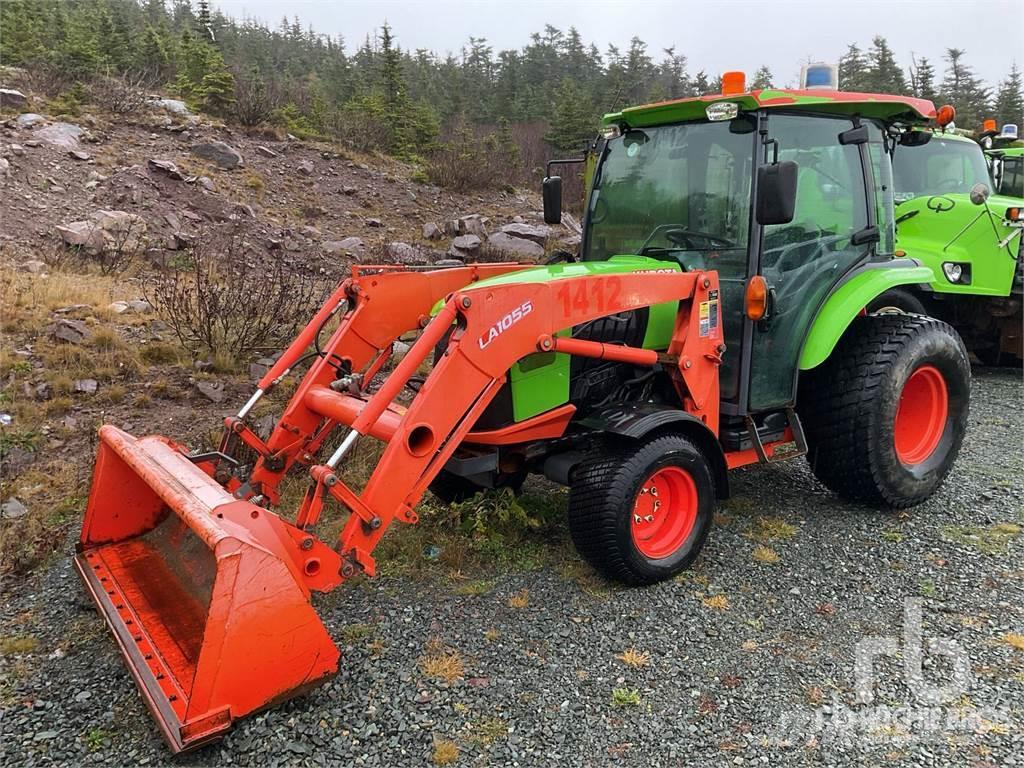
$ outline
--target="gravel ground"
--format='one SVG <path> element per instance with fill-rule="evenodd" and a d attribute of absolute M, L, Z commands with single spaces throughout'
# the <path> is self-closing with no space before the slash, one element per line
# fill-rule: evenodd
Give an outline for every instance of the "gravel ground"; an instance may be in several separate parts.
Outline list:
<path fill-rule="evenodd" d="M 240 723 L 225 741 L 174 761 L 178 765 L 430 765 L 440 739 L 458 744 L 457 765 L 681 766 L 694 764 L 963 765 L 1024 765 L 1024 649 L 1011 645 L 1024 631 L 1024 538 L 1013 535 L 1024 509 L 1024 389 L 1019 371 L 977 370 L 968 440 L 950 480 L 933 500 L 900 516 L 843 504 L 816 484 L 803 460 L 734 473 L 734 493 L 697 567 L 678 580 L 638 591 L 609 588 L 576 563 L 565 537 L 545 546 L 558 564 L 527 572 L 495 572 L 489 591 L 460 596 L 447 578 L 383 577 L 344 588 L 317 604 L 326 625 L 343 649 L 342 671 L 328 686 Z M 85 599 L 65 557 L 29 581 L 4 584 L 0 625 L 6 653 L 0 660 L 0 761 L 7 765 L 82 764 L 172 764 L 100 619 Z M 854 683 L 855 645 L 872 636 L 890 637 L 912 668 L 918 651 L 913 620 L 904 628 L 904 600 L 921 599 L 924 638 L 944 638 L 969 657 L 969 680 L 954 686 L 947 657 L 924 653 L 924 685 L 947 685 L 945 701 L 931 704 L 897 658 L 877 661 L 873 701 L 857 704 Z M 419 661 L 443 645 L 465 665 L 461 678 L 444 684 L 425 678 Z M 12 637 L 35 638 L 35 648 L 20 652 L 8 643 Z M 630 666 L 617 657 L 630 647 L 639 651 L 641 666 Z"/>

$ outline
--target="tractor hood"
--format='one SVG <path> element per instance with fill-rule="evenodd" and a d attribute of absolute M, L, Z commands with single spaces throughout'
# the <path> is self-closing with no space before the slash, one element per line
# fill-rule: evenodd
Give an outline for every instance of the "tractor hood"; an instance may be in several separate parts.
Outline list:
<path fill-rule="evenodd" d="M 914 259 L 931 267 L 938 278 L 931 288 L 940 292 L 959 292 L 986 295 L 1006 295 L 1021 248 L 1021 226 L 1009 224 L 1006 218 L 1007 208 L 1021 206 L 1021 200 L 996 194 L 988 198 L 987 206 L 973 204 L 967 194 L 957 194 L 922 196 L 900 203 L 896 208 L 897 248 Z M 967 281 L 954 285 L 944 277 L 943 264 L 962 264 L 968 275 Z"/>
<path fill-rule="evenodd" d="M 529 283 L 544 282 L 592 275 L 615 274 L 650 271 L 661 271 L 678 272 L 682 270 L 678 264 L 636 255 L 621 255 L 612 257 L 606 261 L 575 262 L 544 265 L 517 271 L 482 280 L 465 288 L 466 291 L 475 291 L 492 286 L 519 283 Z M 444 304 L 442 300 L 433 306 L 431 314 L 436 315 Z"/>

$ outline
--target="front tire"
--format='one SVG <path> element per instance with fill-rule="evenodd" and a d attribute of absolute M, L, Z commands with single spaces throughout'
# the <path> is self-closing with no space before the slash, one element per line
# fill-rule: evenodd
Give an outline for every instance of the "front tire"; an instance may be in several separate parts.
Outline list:
<path fill-rule="evenodd" d="M 594 568 L 607 577 L 631 585 L 650 584 L 673 577 L 692 563 L 706 542 L 712 523 L 716 500 L 714 483 L 707 460 L 691 441 L 679 435 L 667 434 L 636 443 L 606 444 L 599 453 L 576 468 L 571 479 L 568 512 L 570 533 L 578 551 Z"/>
<path fill-rule="evenodd" d="M 914 315 L 886 314 L 856 318 L 825 364 L 805 374 L 800 383 L 799 409 L 808 444 L 808 459 L 816 476 L 831 490 L 851 500 L 872 505 L 902 508 L 918 504 L 929 498 L 943 482 L 959 452 L 966 428 L 970 390 L 970 365 L 963 342 L 952 326 L 932 318 Z"/>

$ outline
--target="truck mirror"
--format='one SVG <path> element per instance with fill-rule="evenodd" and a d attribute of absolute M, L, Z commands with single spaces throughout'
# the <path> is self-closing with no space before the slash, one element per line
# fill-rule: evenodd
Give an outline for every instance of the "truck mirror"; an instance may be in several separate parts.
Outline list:
<path fill-rule="evenodd" d="M 797 189 L 798 164 L 793 161 L 781 161 L 768 165 L 762 166 L 758 169 L 756 214 L 757 222 L 762 225 L 783 224 L 790 223 L 794 218 Z"/>
<path fill-rule="evenodd" d="M 919 131 L 909 130 L 902 133 L 899 138 L 899 145 L 907 147 L 913 147 L 922 146 L 928 143 L 931 139 L 933 134 L 929 131 Z"/>
<path fill-rule="evenodd" d="M 562 180 L 560 176 L 552 176 L 544 178 L 542 185 L 542 191 L 544 218 L 545 223 L 554 225 L 561 223 L 562 185 Z"/>
<path fill-rule="evenodd" d="M 990 190 L 988 186 L 983 183 L 976 183 L 971 189 L 969 195 L 972 203 L 979 206 L 984 204 L 990 195 Z"/>

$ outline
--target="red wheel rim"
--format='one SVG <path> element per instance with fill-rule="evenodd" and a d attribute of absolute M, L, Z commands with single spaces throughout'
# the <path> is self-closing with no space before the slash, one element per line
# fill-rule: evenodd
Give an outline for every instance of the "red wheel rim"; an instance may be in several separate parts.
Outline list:
<path fill-rule="evenodd" d="M 904 385 L 896 415 L 894 428 L 895 448 L 897 457 L 902 464 L 909 466 L 920 464 L 930 457 L 937 447 L 945 430 L 948 412 L 948 391 L 943 375 L 932 365 L 925 365 L 915 370 Z"/>
<path fill-rule="evenodd" d="M 656 470 L 641 485 L 635 500 L 632 512 L 631 529 L 634 544 L 643 555 L 652 559 L 660 559 L 671 555 L 683 545 L 691 534 L 697 518 L 698 500 L 697 487 L 690 473 L 678 467 L 670 466 Z"/>

